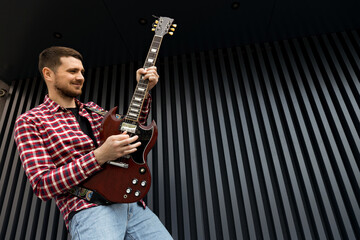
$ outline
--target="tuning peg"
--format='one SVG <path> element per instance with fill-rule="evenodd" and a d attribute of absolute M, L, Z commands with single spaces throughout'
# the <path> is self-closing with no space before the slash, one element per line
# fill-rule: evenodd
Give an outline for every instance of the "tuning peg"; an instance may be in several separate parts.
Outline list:
<path fill-rule="evenodd" d="M 160 22 L 157 20 L 155 20 L 155 23 L 158 24 Z"/>
<path fill-rule="evenodd" d="M 172 24 L 172 27 L 176 28 L 177 26 L 177 24 Z"/>
<path fill-rule="evenodd" d="M 173 36 L 171 35 L 175 34 L 173 32 L 169 32 L 169 35 Z"/>
<path fill-rule="evenodd" d="M 156 27 L 157 27 L 157 24 L 154 24 L 151 26 Z"/>
<path fill-rule="evenodd" d="M 150 29 L 153 31 L 155 31 L 155 28 Z"/>
<path fill-rule="evenodd" d="M 175 28 L 170 28 L 170 30 L 174 32 L 175 30 Z"/>

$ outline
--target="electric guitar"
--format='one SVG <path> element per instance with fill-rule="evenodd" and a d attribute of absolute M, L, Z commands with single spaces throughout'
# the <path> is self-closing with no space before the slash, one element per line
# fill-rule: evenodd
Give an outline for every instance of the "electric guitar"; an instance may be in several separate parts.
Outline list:
<path fill-rule="evenodd" d="M 122 118 L 117 118 L 116 112 L 118 107 L 112 108 L 104 117 L 100 130 L 100 144 L 104 143 L 108 137 L 119 134 L 125 131 L 131 136 L 138 135 L 138 140 L 141 144 L 134 153 L 103 165 L 103 169 L 83 182 L 82 186 L 97 192 L 110 202 L 125 203 L 129 203 L 136 202 L 144 198 L 151 186 L 151 173 L 146 163 L 147 155 L 154 145 L 156 141 L 158 132 L 156 124 L 154 120 L 147 126 L 140 124 L 138 120 L 148 89 L 148 80 L 141 77 L 136 87 L 126 115 Z M 161 43 L 164 35 L 168 34 L 172 35 L 175 30 L 176 25 L 171 23 L 173 23 L 173 19 L 166 17 L 159 17 L 155 22 L 152 29 L 155 33 L 148 53 L 145 62 L 144 69 L 155 65 Z"/>

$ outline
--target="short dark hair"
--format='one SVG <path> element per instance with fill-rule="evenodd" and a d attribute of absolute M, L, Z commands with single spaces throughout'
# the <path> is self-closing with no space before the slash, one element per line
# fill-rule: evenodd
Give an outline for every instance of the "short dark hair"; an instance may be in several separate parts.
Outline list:
<path fill-rule="evenodd" d="M 56 71 L 57 67 L 61 65 L 60 57 L 73 57 L 83 61 L 83 58 L 81 54 L 77 51 L 71 48 L 58 46 L 52 46 L 42 51 L 39 56 L 39 61 L 38 66 L 41 76 L 42 74 L 42 70 L 45 66 L 46 67 L 50 68 L 52 71 Z"/>

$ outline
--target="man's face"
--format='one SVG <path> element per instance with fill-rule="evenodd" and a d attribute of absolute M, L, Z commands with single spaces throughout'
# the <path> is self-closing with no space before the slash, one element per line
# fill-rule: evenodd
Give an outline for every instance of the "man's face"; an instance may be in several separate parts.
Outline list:
<path fill-rule="evenodd" d="M 69 97 L 73 98 L 79 96 L 82 92 L 82 88 L 84 81 L 84 69 L 81 60 L 73 57 L 61 57 L 60 60 L 62 64 L 54 71 L 55 76 L 54 85 L 56 92 L 63 97 Z"/>

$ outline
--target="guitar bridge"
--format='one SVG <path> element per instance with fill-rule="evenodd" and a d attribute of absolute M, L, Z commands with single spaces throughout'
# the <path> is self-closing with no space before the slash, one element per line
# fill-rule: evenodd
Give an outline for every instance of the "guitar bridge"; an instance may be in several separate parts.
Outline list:
<path fill-rule="evenodd" d="M 124 122 L 123 122 L 121 126 L 121 129 L 120 129 L 123 133 L 124 131 L 135 134 L 137 127 L 138 126 L 130 123 Z"/>
<path fill-rule="evenodd" d="M 112 161 L 107 162 L 108 164 L 123 168 L 128 168 L 129 164 L 122 162 Z"/>

